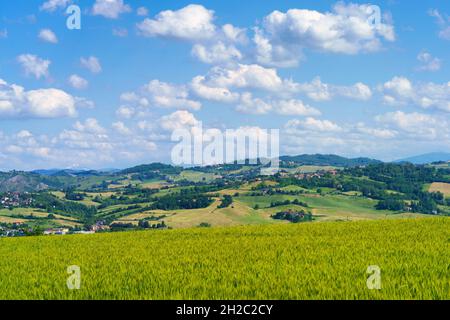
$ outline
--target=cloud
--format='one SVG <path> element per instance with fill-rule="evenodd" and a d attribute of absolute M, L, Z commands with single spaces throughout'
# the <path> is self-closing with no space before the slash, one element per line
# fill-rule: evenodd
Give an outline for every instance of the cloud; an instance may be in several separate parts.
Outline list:
<path fill-rule="evenodd" d="M 359 82 L 349 86 L 337 85 L 323 83 L 318 76 L 310 82 L 304 83 L 297 83 L 291 79 L 284 79 L 279 76 L 276 69 L 267 68 L 257 65 L 249 65 L 239 64 L 234 66 L 224 67 L 215 66 L 206 75 L 194 77 L 189 86 L 192 93 L 199 98 L 215 102 L 232 103 L 237 101 L 241 95 L 252 90 L 256 93 L 264 93 L 268 96 L 264 97 L 267 104 L 272 105 L 273 109 L 282 114 L 288 114 L 287 109 L 292 114 L 300 114 L 304 112 L 314 112 L 308 115 L 318 115 L 315 109 L 305 105 L 300 100 L 290 99 L 297 95 L 302 94 L 315 101 L 328 101 L 336 97 L 340 97 L 362 101 L 366 101 L 372 98 L 373 94 L 372 89 L 366 84 Z M 246 99 L 241 99 L 238 109 L 240 112 L 261 114 L 269 112 L 269 108 L 259 101 L 249 97 L 247 93 Z M 252 99 L 260 107 L 251 109 L 251 103 Z M 276 102 L 281 97 L 285 100 L 282 104 Z M 307 108 L 303 110 L 300 106 Z M 278 99 L 273 97 L 278 95 Z"/>
<path fill-rule="evenodd" d="M 134 108 L 126 106 L 120 106 L 116 112 L 116 116 L 120 118 L 126 119 L 130 119 L 131 118 L 136 114 L 136 110 Z"/>
<path fill-rule="evenodd" d="M 433 108 L 448 112 L 450 112 L 450 82 L 441 84 L 437 84 L 432 82 L 424 83 L 412 83 L 408 78 L 402 77 L 395 77 L 378 88 L 383 94 L 383 99 L 386 104 L 396 106 L 402 106 L 410 104 L 422 107 L 423 108 Z"/>
<path fill-rule="evenodd" d="M 124 37 L 128 36 L 128 30 L 125 28 L 113 28 L 113 31 L 112 32 L 114 36 L 120 37 Z"/>
<path fill-rule="evenodd" d="M 311 99 L 317 101 L 328 101 L 335 97 L 339 96 L 348 98 L 352 99 L 365 101 L 370 99 L 372 96 L 372 90 L 368 86 L 364 84 L 359 82 L 351 86 L 343 86 L 328 84 L 321 81 L 320 77 L 316 77 L 309 83 L 296 84 L 297 91 L 307 95 Z"/>
<path fill-rule="evenodd" d="M 58 43 L 58 39 L 54 32 L 52 30 L 48 29 L 41 29 L 39 33 L 39 39 L 46 42 L 55 44 Z"/>
<path fill-rule="evenodd" d="M 82 57 L 80 60 L 82 67 L 86 68 L 87 69 L 92 73 L 96 74 L 101 72 L 102 71 L 102 67 L 98 58 L 94 56 L 91 56 L 87 58 Z"/>
<path fill-rule="evenodd" d="M 176 11 L 169 10 L 160 12 L 154 19 L 147 18 L 137 25 L 139 32 L 143 35 L 149 37 L 165 37 L 191 41 L 203 40 L 212 38 L 215 34 L 216 28 L 213 22 L 214 18 L 214 12 L 200 5 L 191 4 L 181 9 Z"/>
<path fill-rule="evenodd" d="M 209 86 L 205 84 L 206 78 L 203 76 L 197 76 L 191 81 L 190 88 L 194 94 L 198 97 L 202 99 L 219 102 L 230 103 L 234 102 L 239 98 L 239 94 L 231 92 L 228 88 L 215 87 Z"/>
<path fill-rule="evenodd" d="M 7 29 L 2 29 L 4 30 L 0 30 L 0 39 L 4 39 L 8 38 L 8 33 Z"/>
<path fill-rule="evenodd" d="M 69 82 L 72 87 L 76 89 L 84 89 L 88 87 L 89 83 L 88 81 L 81 77 L 75 74 L 74 74 L 69 77 Z"/>
<path fill-rule="evenodd" d="M 245 88 L 260 89 L 268 91 L 278 91 L 282 89 L 284 91 L 292 89 L 292 82 L 289 80 L 282 80 L 277 73 L 276 69 L 265 68 L 256 64 L 250 65 L 239 64 L 235 67 L 229 68 L 216 67 L 212 68 L 206 77 L 205 82 L 212 87 L 231 88 L 231 87 L 238 88 Z"/>
<path fill-rule="evenodd" d="M 267 66 L 285 68 L 294 67 L 298 66 L 299 62 L 303 57 L 303 55 L 300 48 L 289 48 L 281 44 L 276 44 L 272 42 L 269 38 L 265 36 L 263 31 L 257 27 L 255 29 L 255 34 L 253 40 L 255 47 L 255 53 L 254 53 L 256 61 L 260 64 Z"/>
<path fill-rule="evenodd" d="M 193 114 L 185 110 L 180 110 L 166 116 L 163 116 L 159 121 L 160 127 L 164 130 L 169 131 L 173 131 L 179 129 L 184 129 L 196 126 L 198 126 L 200 123 Z"/>
<path fill-rule="evenodd" d="M 450 125 L 447 120 L 427 114 L 414 112 L 412 113 L 407 113 L 400 111 L 390 112 L 376 117 L 377 122 L 394 128 L 408 134 L 411 137 L 422 139 L 435 139 L 439 138 L 449 139 Z"/>
<path fill-rule="evenodd" d="M 322 115 L 320 111 L 306 104 L 300 100 L 290 99 L 292 100 L 281 100 L 275 103 L 275 108 L 277 113 L 281 115 L 286 115 L 307 116 L 317 116 Z"/>
<path fill-rule="evenodd" d="M 280 115 L 288 116 L 292 115 L 299 116 L 317 116 L 322 115 L 320 111 L 304 103 L 303 101 L 294 99 L 286 100 L 266 100 L 259 98 L 253 98 L 252 93 L 246 92 L 241 95 L 241 100 L 239 104 L 236 109 L 239 112 L 247 114 L 251 114 L 260 115 L 267 114 L 271 112 L 274 112 Z"/>
<path fill-rule="evenodd" d="M 241 94 L 241 99 L 240 103 L 237 107 L 236 110 L 239 112 L 249 114 L 253 114 L 257 115 L 266 114 L 272 110 L 272 105 L 259 98 L 253 98 L 252 94 L 248 92 Z"/>
<path fill-rule="evenodd" d="M 377 7 L 366 4 L 345 4 L 340 2 L 333 7 L 332 12 L 320 12 L 312 10 L 298 9 L 291 9 L 286 12 L 274 11 L 263 19 L 261 26 L 257 27 L 254 40 L 256 47 L 256 58 L 259 63 L 282 67 L 289 67 L 297 65 L 302 56 L 303 49 L 310 49 L 322 52 L 345 54 L 357 54 L 363 52 L 370 52 L 379 50 L 382 46 L 382 40 L 395 41 L 394 27 L 390 24 L 380 21 L 375 24 L 372 18 L 378 14 Z"/>
<path fill-rule="evenodd" d="M 442 60 L 438 58 L 434 57 L 429 53 L 425 51 L 423 51 L 417 56 L 417 60 L 422 63 L 421 64 L 417 69 L 420 71 L 426 71 L 435 72 L 440 70 L 442 65 Z"/>
<path fill-rule="evenodd" d="M 192 55 L 200 60 L 201 62 L 209 64 L 218 64 L 227 62 L 232 61 L 241 60 L 243 56 L 239 50 L 235 46 L 231 45 L 228 46 L 220 41 L 210 46 L 207 46 L 199 44 L 194 45 L 192 51 Z"/>
<path fill-rule="evenodd" d="M 436 9 L 432 9 L 428 11 L 429 15 L 435 18 L 438 25 L 440 29 L 439 32 L 439 37 L 442 39 L 446 40 L 450 40 L 450 16 L 449 18 L 446 14 L 442 14 Z"/>
<path fill-rule="evenodd" d="M 302 130 L 320 132 L 341 132 L 343 129 L 338 125 L 328 120 L 321 120 L 309 117 L 304 120 L 300 120 L 296 119 L 290 120 L 286 123 L 285 128 L 294 132 L 299 130 L 302 131 Z"/>
<path fill-rule="evenodd" d="M 121 135 L 127 136 L 132 134 L 132 132 L 123 122 L 119 121 L 118 122 L 114 122 L 112 125 L 113 129 Z"/>
<path fill-rule="evenodd" d="M 222 26 L 222 32 L 226 39 L 227 39 L 233 43 L 245 44 L 249 41 L 247 35 L 247 30 L 244 28 L 239 28 L 234 26 L 230 24 L 226 24 Z"/>
<path fill-rule="evenodd" d="M 161 108 L 190 109 L 191 110 L 200 110 L 203 105 L 199 102 L 191 99 L 188 87 L 184 85 L 177 85 L 164 82 L 157 80 L 153 80 L 140 88 L 137 92 L 126 92 L 121 95 L 121 100 L 127 103 L 140 108 L 146 109 L 150 106 L 155 106 Z"/>
<path fill-rule="evenodd" d="M 102 134 L 106 132 L 106 130 L 98 123 L 97 119 L 93 118 L 87 118 L 84 123 L 78 121 L 74 124 L 74 128 L 79 131 L 82 132 L 86 132 L 96 134 Z"/>
<path fill-rule="evenodd" d="M 126 92 L 122 94 L 121 93 L 120 99 L 125 102 L 130 103 L 144 107 L 148 107 L 149 106 L 149 102 L 147 98 L 139 96 L 137 93 L 133 92 Z"/>
<path fill-rule="evenodd" d="M 152 102 L 156 105 L 161 107 L 198 110 L 201 108 L 201 104 L 199 102 L 189 99 L 189 94 L 187 88 L 184 86 L 178 86 L 158 81 L 160 80 L 153 80 L 148 83 L 144 88 L 144 94 L 148 95 Z"/>
<path fill-rule="evenodd" d="M 434 117 L 425 115 L 397 113 L 390 113 L 375 117 L 375 123 L 371 125 L 361 122 L 355 124 L 350 122 L 338 124 L 332 121 L 309 118 L 305 120 L 293 119 L 287 122 L 281 132 L 282 150 L 283 154 L 315 153 L 338 154 L 353 157 L 363 154 L 370 157 L 379 158 L 385 156 L 390 157 L 389 161 L 400 157 L 399 152 L 408 154 L 412 148 L 427 146 L 432 149 L 437 146 L 443 146 L 448 139 L 449 129 L 443 129 L 446 125 L 439 125 L 439 129 L 433 131 L 442 133 L 434 137 L 442 140 L 431 140 L 430 131 L 426 131 L 425 122 L 431 119 L 432 123 L 436 123 Z M 422 117 L 424 117 L 415 124 L 412 124 Z M 408 130 L 406 132 L 402 127 Z"/>
<path fill-rule="evenodd" d="M 397 136 L 398 132 L 394 130 L 379 128 L 372 128 L 368 127 L 363 123 L 357 123 L 355 130 L 359 132 L 376 138 L 385 139 L 391 139 Z"/>
<path fill-rule="evenodd" d="M 41 5 L 40 8 L 41 11 L 53 12 L 57 10 L 58 9 L 66 8 L 71 2 L 72 4 L 72 0 L 48 0 Z"/>
<path fill-rule="evenodd" d="M 55 89 L 41 89 L 39 90 L 34 90 L 26 92 L 26 97 L 29 113 L 38 117 L 49 118 L 68 117 L 72 117 L 76 116 L 76 109 L 74 97 L 61 90 Z"/>
<path fill-rule="evenodd" d="M 29 54 L 23 54 L 19 56 L 18 55 L 17 60 L 21 65 L 24 71 L 27 76 L 32 75 L 37 79 L 44 77 L 49 77 L 49 72 L 48 70 L 52 61 L 48 60 L 42 59 L 35 55 Z"/>
<path fill-rule="evenodd" d="M 99 15 L 111 19 L 117 19 L 120 15 L 124 13 L 128 13 L 132 11 L 131 7 L 129 5 L 125 4 L 123 0 L 96 0 L 92 8 L 92 15 Z"/>
<path fill-rule="evenodd" d="M 352 99 L 358 100 L 365 101 L 369 100 L 372 96 L 372 91 L 369 86 L 363 83 L 359 82 L 351 86 L 334 86 L 335 93 L 333 94 L 337 95 Z"/>
<path fill-rule="evenodd" d="M 161 154 L 154 154 L 158 147 L 150 134 L 132 130 L 123 122 L 113 122 L 110 128 L 103 127 L 96 118 L 89 118 L 82 121 L 75 122 L 72 127 L 63 130 L 53 135 L 49 134 L 37 134 L 29 130 L 23 130 L 7 135 L 0 133 L 0 166 L 4 168 L 30 170 L 42 167 L 85 168 L 99 169 L 112 166 L 124 166 L 133 163 L 141 163 L 150 157 L 154 157 Z M 168 142 L 171 136 L 165 136 Z M 3 157 L 9 161 L 4 162 Z"/>
<path fill-rule="evenodd" d="M 147 16 L 148 14 L 149 13 L 147 8 L 142 6 L 143 7 L 139 7 L 136 11 L 138 16 Z"/>
<path fill-rule="evenodd" d="M 207 9 L 201 5 L 192 4 L 176 11 L 168 10 L 161 12 L 152 19 L 148 18 L 137 24 L 138 33 L 147 37 L 156 37 L 180 40 L 192 42 L 194 45 L 191 51 L 192 56 L 204 63 L 211 64 L 220 64 L 240 61 L 244 57 L 238 46 L 244 46 L 248 44 L 247 29 L 236 27 L 230 24 L 226 24 L 220 27 L 214 24 L 214 11 Z"/>
<path fill-rule="evenodd" d="M 26 91 L 23 87 L 13 84 L 9 85 L 4 81 L 0 83 L 0 117 L 42 118 L 50 118 L 73 117 L 77 115 L 77 106 L 79 106 L 79 100 L 67 93 L 61 90 L 52 88 L 48 89 L 41 89 Z"/>

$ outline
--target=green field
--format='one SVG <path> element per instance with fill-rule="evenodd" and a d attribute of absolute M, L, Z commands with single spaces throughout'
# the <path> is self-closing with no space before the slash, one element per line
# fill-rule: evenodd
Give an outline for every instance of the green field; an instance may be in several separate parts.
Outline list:
<path fill-rule="evenodd" d="M 32 226 L 38 226 L 42 228 L 63 227 L 74 227 L 80 225 L 77 220 L 71 217 L 54 214 L 52 219 L 48 218 L 49 213 L 43 211 L 39 209 L 29 208 L 14 208 L 13 210 L 5 209 L 0 209 L 0 223 L 26 223 Z M 29 219 L 30 215 L 34 219 Z"/>
<path fill-rule="evenodd" d="M 376 221 L 290 224 L 206 229 L 202 228 L 192 229 L 101 234 L 84 236 L 39 237 L 0 239 L 0 299 L 450 299 L 450 220 L 446 218 L 424 218 Z M 382 290 L 368 290 L 366 269 L 372 265 L 381 267 Z M 81 269 L 81 290 L 67 290 L 67 266 L 78 265 Z"/>

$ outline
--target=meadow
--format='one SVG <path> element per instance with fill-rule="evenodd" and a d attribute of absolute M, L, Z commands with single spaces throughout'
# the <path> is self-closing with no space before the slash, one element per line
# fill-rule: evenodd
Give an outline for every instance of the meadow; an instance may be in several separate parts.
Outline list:
<path fill-rule="evenodd" d="M 204 228 L 65 236 L 59 237 L 0 238 L 0 299 L 450 299 L 450 220 L 446 218 L 418 218 L 393 220 L 262 225 L 221 228 Z M 69 290 L 66 285 L 67 266 L 78 265 L 81 269 L 81 290 Z M 367 268 L 373 264 L 381 268 L 382 290 L 368 290 L 366 283 L 368 277 Z"/>

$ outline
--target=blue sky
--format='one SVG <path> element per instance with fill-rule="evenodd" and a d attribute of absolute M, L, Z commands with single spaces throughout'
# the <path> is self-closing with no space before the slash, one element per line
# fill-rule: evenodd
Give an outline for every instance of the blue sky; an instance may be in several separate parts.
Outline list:
<path fill-rule="evenodd" d="M 417 1 L 395 0 L 371 2 L 301 1 L 208 1 L 52 0 L 0 1 L 0 170 L 63 167 L 121 167 L 155 161 L 170 162 L 171 130 L 179 128 L 195 128 L 201 123 L 205 129 L 241 129 L 248 131 L 264 129 L 280 129 L 281 154 L 334 153 L 350 157 L 365 156 L 390 160 L 421 153 L 450 150 L 450 66 L 450 3 L 446 1 Z M 69 30 L 66 26 L 66 9 L 71 3 L 81 7 L 81 30 Z M 380 9 L 380 20 L 372 19 L 376 13 L 374 5 Z"/>

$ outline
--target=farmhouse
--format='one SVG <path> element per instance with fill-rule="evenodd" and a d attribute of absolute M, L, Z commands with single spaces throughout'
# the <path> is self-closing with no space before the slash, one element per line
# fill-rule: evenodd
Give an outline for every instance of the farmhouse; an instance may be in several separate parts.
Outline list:
<path fill-rule="evenodd" d="M 44 235 L 67 235 L 65 234 L 69 233 L 69 229 L 65 228 L 58 228 L 54 229 L 46 229 L 48 230 L 44 231 Z"/>

